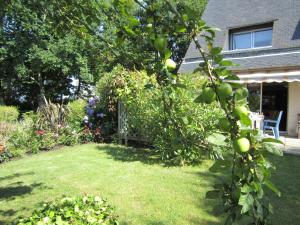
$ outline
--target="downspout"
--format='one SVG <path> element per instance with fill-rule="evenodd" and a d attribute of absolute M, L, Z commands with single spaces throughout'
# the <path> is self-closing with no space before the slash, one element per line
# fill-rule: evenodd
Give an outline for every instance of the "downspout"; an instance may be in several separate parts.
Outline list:
<path fill-rule="evenodd" d="M 260 83 L 260 113 L 262 113 L 262 105 L 263 91 L 263 83 Z"/>

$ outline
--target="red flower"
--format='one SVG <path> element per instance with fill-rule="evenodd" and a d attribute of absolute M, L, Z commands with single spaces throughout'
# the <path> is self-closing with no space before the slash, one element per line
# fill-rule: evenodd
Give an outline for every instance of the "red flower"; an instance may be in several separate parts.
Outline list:
<path fill-rule="evenodd" d="M 45 134 L 45 131 L 43 130 L 38 130 L 37 129 L 36 134 L 41 136 Z"/>
<path fill-rule="evenodd" d="M 97 135 L 101 133 L 101 129 L 99 127 L 95 129 L 95 134 Z"/>

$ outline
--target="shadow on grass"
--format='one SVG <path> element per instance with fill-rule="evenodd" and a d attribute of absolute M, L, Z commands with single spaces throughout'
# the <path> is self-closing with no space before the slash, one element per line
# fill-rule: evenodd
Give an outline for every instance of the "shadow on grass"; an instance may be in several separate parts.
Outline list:
<path fill-rule="evenodd" d="M 16 220 L 10 221 L 6 221 L 4 217 L 11 217 L 15 215 L 18 211 L 13 209 L 9 209 L 7 210 L 0 210 L 0 217 L 1 217 L 0 221 L 0 225 L 15 224 L 17 224 L 17 220 L 18 222 L 20 218 L 21 220 L 21 217 L 20 216 L 15 219 Z M 18 209 L 24 211 L 28 210 L 29 209 L 22 207 L 24 208 Z"/>
<path fill-rule="evenodd" d="M 23 182 L 14 182 L 5 187 L 0 187 L 0 200 L 12 200 L 16 198 L 16 197 L 20 197 L 32 193 L 34 189 L 50 189 L 42 183 L 35 183 L 28 185 L 23 184 Z"/>
<path fill-rule="evenodd" d="M 269 218 L 272 224 L 283 224 L 290 225 L 299 224 L 300 218 L 300 196 L 299 192 L 300 182 L 300 156 L 287 155 L 282 157 L 272 156 L 268 157 L 277 169 L 272 172 L 271 180 L 281 192 L 282 196 L 278 197 L 266 187 L 264 188 L 265 192 L 264 198 L 267 202 L 270 201 L 274 208 L 274 214 L 271 214 Z M 224 161 L 217 161 L 209 170 L 209 172 L 197 172 L 200 178 L 208 180 L 212 183 L 215 184 L 221 183 L 228 179 L 230 175 L 231 163 Z M 206 212 L 224 221 L 227 216 L 224 211 L 220 194 L 212 187 L 206 194 L 206 204 L 204 207 L 201 202 L 199 205 L 202 209 L 206 208 Z M 244 217 L 244 221 L 249 221 L 252 219 Z"/>
<path fill-rule="evenodd" d="M 114 160 L 125 162 L 134 162 L 138 161 L 143 163 L 152 165 L 153 164 L 158 164 L 162 166 L 169 167 L 174 167 L 181 166 L 179 162 L 176 159 L 168 161 L 163 161 L 161 158 L 160 154 L 155 149 L 147 148 L 133 147 L 110 145 L 103 145 L 101 146 L 97 146 L 97 149 L 106 153 L 111 156 Z M 200 165 L 202 163 L 202 159 L 198 161 L 193 163 L 188 164 L 194 166 Z"/>
<path fill-rule="evenodd" d="M 283 224 L 290 225 L 299 224 L 300 218 L 300 180 L 300 156 L 292 155 L 285 155 L 282 157 L 273 156 L 269 158 L 273 164 L 277 168 L 272 174 L 271 179 L 276 186 L 281 192 L 281 197 L 278 197 L 273 193 L 269 190 L 267 190 L 266 196 L 273 206 L 274 210 L 274 214 L 270 215 L 271 222 L 274 224 Z"/>
<path fill-rule="evenodd" d="M 19 181 L 18 182 L 14 182 L 4 187 L 0 187 L 0 201 L 12 201 L 16 199 L 17 198 L 21 198 L 26 196 L 32 194 L 34 190 L 40 190 L 51 189 L 45 185 L 44 184 L 39 182 L 38 184 L 37 182 L 30 184 L 24 184 L 23 182 Z M 13 209 L 2 210 L 1 208 L 0 213 L 0 225 L 9 224 L 13 221 L 5 221 L 5 218 L 9 218 L 12 217 L 20 211 L 24 211 L 28 210 L 26 208 L 22 208 L 17 211 L 13 208 Z M 7 176 L 8 179 L 12 179 L 13 175 L 9 176 Z"/>
<path fill-rule="evenodd" d="M 0 177 L 0 182 L 7 180 L 9 180 L 21 177 L 21 176 L 32 175 L 35 173 L 33 172 L 28 172 L 24 173 L 17 173 L 3 177 Z"/>
<path fill-rule="evenodd" d="M 107 145 L 103 146 L 97 146 L 97 149 L 106 153 L 111 156 L 114 160 L 125 162 L 133 162 L 138 161 L 147 164 L 163 164 L 158 153 L 156 153 L 153 149 L 139 148 L 128 147 L 120 146 L 114 146 Z"/>
<path fill-rule="evenodd" d="M 195 172 L 192 174 L 197 174 L 195 175 L 199 176 L 200 183 L 196 183 L 194 184 L 202 187 L 200 188 L 204 188 L 207 190 L 202 193 L 196 193 L 200 196 L 201 194 L 203 199 L 199 199 L 199 202 L 198 207 L 206 213 L 218 219 L 219 221 L 220 222 L 210 221 L 206 220 L 204 223 L 203 219 L 204 218 L 200 218 L 203 223 L 206 224 L 211 225 L 224 224 L 223 220 L 225 215 L 224 213 L 224 209 L 221 194 L 217 189 L 216 191 L 216 184 L 220 184 L 224 181 L 224 177 L 218 173 L 215 173 L 210 171 L 204 172 L 202 172 L 198 171 L 200 172 Z M 194 216 L 196 217 L 190 218 L 190 224 L 194 224 L 199 224 L 199 219 L 198 217 Z M 198 223 L 197 223 L 197 219 L 198 219 Z"/>

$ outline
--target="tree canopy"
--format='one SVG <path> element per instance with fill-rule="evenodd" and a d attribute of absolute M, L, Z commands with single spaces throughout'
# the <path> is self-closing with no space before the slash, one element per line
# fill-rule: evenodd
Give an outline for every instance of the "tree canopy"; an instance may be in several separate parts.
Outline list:
<path fill-rule="evenodd" d="M 85 86 L 98 80 L 102 73 L 109 71 L 119 63 L 129 69 L 149 68 L 155 57 L 155 53 L 145 38 L 143 31 L 151 21 L 148 19 L 152 12 L 146 9 L 146 5 L 151 3 L 151 0 L 142 1 L 129 11 L 127 10 L 131 17 L 129 24 L 126 18 L 121 17 L 120 8 L 116 6 L 115 1 L 106 0 L 88 1 L 81 0 L 57 1 L 35 0 L 30 1 L 24 0 L 15 0 L 13 1 L 2 1 L 0 15 L 1 20 L 0 35 L 0 102 L 11 105 L 18 105 L 25 109 L 33 109 L 42 104 L 44 97 L 53 101 L 62 101 L 65 96 L 76 97 Z M 167 27 L 174 31 L 170 37 L 170 48 L 173 53 L 173 57 L 176 62 L 180 62 L 184 55 L 189 43 L 188 38 L 176 31 L 176 22 L 166 8 L 164 1 L 158 1 L 155 9 L 162 19 L 159 21 L 155 21 L 157 29 L 163 29 Z M 205 4 L 205 0 L 190 0 L 188 1 L 180 1 L 182 5 L 188 4 L 196 6 L 194 15 L 200 17 Z M 79 80 L 79 86 L 74 86 L 74 80 Z M 135 25 L 139 25 L 139 30 L 135 29 Z"/>

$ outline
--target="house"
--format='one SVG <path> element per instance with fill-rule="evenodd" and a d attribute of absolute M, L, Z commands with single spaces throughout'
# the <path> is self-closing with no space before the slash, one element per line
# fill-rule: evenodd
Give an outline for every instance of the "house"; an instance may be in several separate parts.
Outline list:
<path fill-rule="evenodd" d="M 291 136 L 297 135 L 298 129 L 298 114 L 300 114 L 300 0 L 209 0 L 203 18 L 209 26 L 221 28 L 221 32 L 217 33 L 214 45 L 223 48 L 223 54 L 225 59 L 231 60 L 240 66 L 232 68 L 232 71 L 240 77 L 240 82 L 246 84 L 250 92 L 249 103 L 251 111 L 256 111 L 264 113 L 265 117 L 274 117 L 279 111 L 283 111 L 280 130 Z M 201 58 L 194 44 L 195 43 L 191 43 L 188 49 L 182 64 L 179 69 L 180 73 L 192 72 L 201 63 Z"/>

